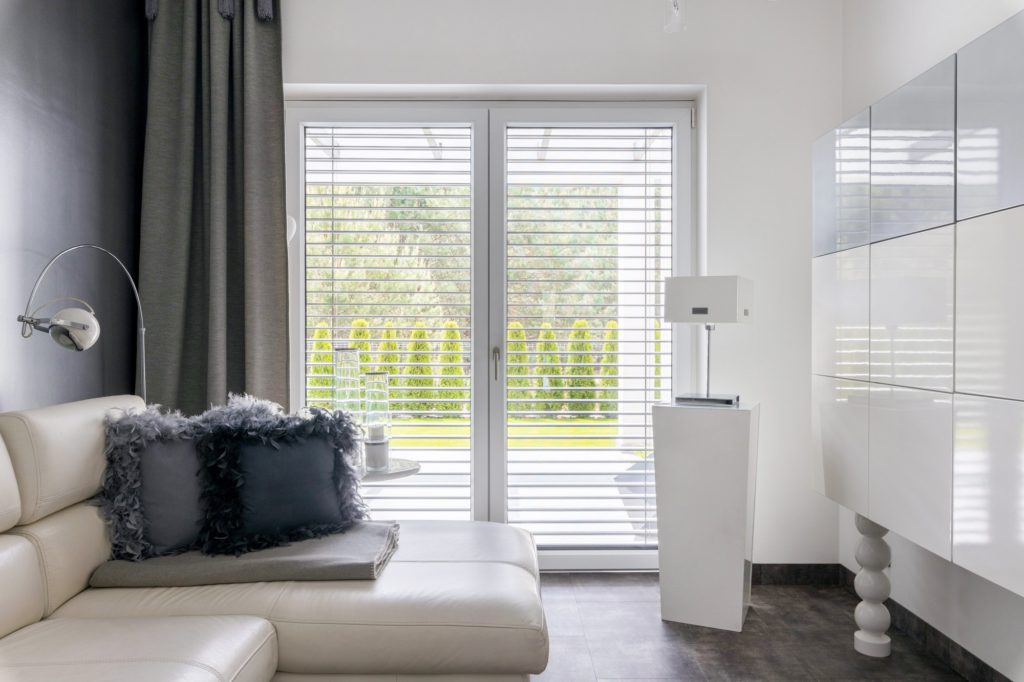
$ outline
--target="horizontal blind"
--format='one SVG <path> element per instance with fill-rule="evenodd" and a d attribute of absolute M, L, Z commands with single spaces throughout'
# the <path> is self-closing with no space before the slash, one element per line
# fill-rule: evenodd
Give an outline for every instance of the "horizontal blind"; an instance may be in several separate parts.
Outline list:
<path fill-rule="evenodd" d="M 656 521 L 651 403 L 668 397 L 671 385 L 671 343 L 669 327 L 662 325 L 664 280 L 672 272 L 673 142 L 671 127 L 594 128 L 593 127 L 511 127 L 506 130 L 506 295 L 507 515 L 510 523 L 530 530 L 542 547 L 656 547 Z"/>
<path fill-rule="evenodd" d="M 472 230 L 471 127 L 306 127 L 305 142 L 305 246 L 306 403 L 331 405 L 330 348 L 338 343 L 359 348 L 362 371 L 389 372 L 392 421 L 391 457 L 406 457 L 422 463 L 418 476 L 362 486 L 374 519 L 470 519 L 471 293 Z"/>

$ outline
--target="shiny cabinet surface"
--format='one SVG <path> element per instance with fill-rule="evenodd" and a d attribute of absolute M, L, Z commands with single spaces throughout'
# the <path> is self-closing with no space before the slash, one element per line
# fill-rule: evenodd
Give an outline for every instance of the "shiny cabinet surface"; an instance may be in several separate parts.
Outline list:
<path fill-rule="evenodd" d="M 816 141 L 812 147 L 813 256 L 822 255 L 867 244 L 870 239 L 870 110 L 865 110 Z"/>
<path fill-rule="evenodd" d="M 956 329 L 956 392 L 1024 400 L 1024 266 L 1021 261 L 1024 250 L 1024 206 L 974 218 L 957 224 Z"/>
<path fill-rule="evenodd" d="M 868 379 L 869 277 L 869 247 L 864 246 L 815 258 L 812 263 L 812 371 L 818 374 L 853 379 Z"/>
<path fill-rule="evenodd" d="M 821 493 L 941 557 L 1018 594 L 1024 593 L 1024 14 L 1020 12 L 818 140 L 813 147 L 812 372 L 812 429 L 811 486 Z"/>
<path fill-rule="evenodd" d="M 962 220 L 979 215 L 1024 204 L 1024 12 L 1008 20 L 961 49 L 957 58 L 957 219 Z"/>
<path fill-rule="evenodd" d="M 871 241 L 874 242 L 952 223 L 954 219 L 955 151 L 955 57 L 949 57 L 883 99 L 871 108 Z"/>
<path fill-rule="evenodd" d="M 951 559 L 952 453 L 952 395 L 916 389 L 875 385 L 870 390 L 869 445 L 869 510 L 871 519 L 946 560 Z"/>
<path fill-rule="evenodd" d="M 876 382 L 951 392 L 953 388 L 954 324 L 954 289 L 955 228 L 950 225 L 871 245 L 870 283 L 870 379 Z"/>
<path fill-rule="evenodd" d="M 819 376 L 812 376 L 812 428 L 816 458 L 812 468 L 812 485 L 819 492 L 843 506 L 864 515 L 869 514 L 868 505 L 869 392 L 871 387 L 869 383 Z"/>
<path fill-rule="evenodd" d="M 1024 402 L 959 395 L 955 397 L 954 420 L 953 515 L 953 562 L 1018 594 L 1024 594 Z"/>

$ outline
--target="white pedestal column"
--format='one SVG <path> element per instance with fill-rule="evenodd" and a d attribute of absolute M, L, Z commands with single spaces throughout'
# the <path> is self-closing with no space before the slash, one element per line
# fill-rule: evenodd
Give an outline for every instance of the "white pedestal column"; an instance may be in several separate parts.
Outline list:
<path fill-rule="evenodd" d="M 749 603 L 759 406 L 735 407 L 654 405 L 653 412 L 656 487 L 657 495 L 661 615 L 666 620 L 741 632 Z"/>
<path fill-rule="evenodd" d="M 891 550 L 884 538 L 889 530 L 858 514 L 855 518 L 856 527 L 862 535 L 855 552 L 855 558 L 861 568 L 855 579 L 855 590 L 862 600 L 855 609 L 855 622 L 860 629 L 854 634 L 854 647 L 856 651 L 871 657 L 888 657 L 891 652 L 891 641 L 886 633 L 891 623 L 890 615 L 884 603 L 891 593 L 890 581 L 884 570 L 889 566 L 891 559 Z"/>

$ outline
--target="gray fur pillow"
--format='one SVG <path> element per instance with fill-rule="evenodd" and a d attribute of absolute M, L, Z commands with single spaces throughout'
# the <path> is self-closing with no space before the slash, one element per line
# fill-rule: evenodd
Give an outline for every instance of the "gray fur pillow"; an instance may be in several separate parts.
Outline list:
<path fill-rule="evenodd" d="M 113 558 L 136 561 L 150 557 L 180 553 L 198 547 L 202 520 L 200 466 L 193 438 L 196 423 L 177 412 L 164 412 L 156 405 L 142 411 L 111 413 L 105 419 L 107 465 L 97 501 L 109 526 Z"/>
<path fill-rule="evenodd" d="M 358 428 L 347 413 L 311 408 L 295 415 L 285 414 L 278 405 L 246 396 L 232 396 L 226 406 L 213 408 L 198 418 L 197 447 L 203 469 L 203 498 L 205 513 L 201 543 L 203 552 L 210 554 L 239 554 L 342 531 L 366 516 L 351 458 L 358 446 Z"/>

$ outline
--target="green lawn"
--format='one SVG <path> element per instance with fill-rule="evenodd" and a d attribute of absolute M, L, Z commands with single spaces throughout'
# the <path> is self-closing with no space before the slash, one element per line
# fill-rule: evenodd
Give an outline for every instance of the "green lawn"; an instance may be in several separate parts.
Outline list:
<path fill-rule="evenodd" d="M 603 418 L 528 418 L 513 420 L 509 427 L 509 436 L 518 438 L 512 443 L 516 447 L 606 447 L 612 442 L 594 437 L 618 435 L 618 420 Z M 469 448 L 470 427 L 468 419 L 446 417 L 410 421 L 396 420 L 392 426 L 392 437 L 401 438 L 402 448 L 427 447 Z M 540 437 L 555 436 L 575 436 L 548 441 Z M 437 437 L 444 436 L 444 438 L 426 438 L 425 436 Z"/>

